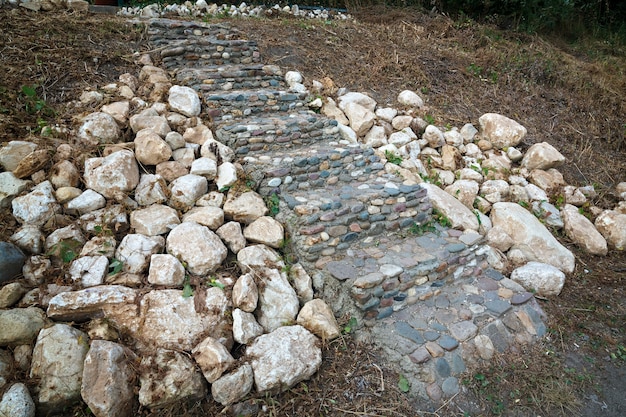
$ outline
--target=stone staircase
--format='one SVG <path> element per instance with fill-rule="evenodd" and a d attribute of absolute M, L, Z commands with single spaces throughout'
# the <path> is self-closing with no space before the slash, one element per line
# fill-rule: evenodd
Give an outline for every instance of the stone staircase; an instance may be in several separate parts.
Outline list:
<path fill-rule="evenodd" d="M 151 19 L 148 25 L 148 35 L 162 63 L 177 82 L 195 88 L 204 100 L 203 118 L 210 119 L 215 137 L 233 149 L 245 169 L 260 178 L 258 191 L 281 205 L 277 217 L 286 227 L 296 256 L 313 278 L 317 291 L 338 314 L 349 314 L 365 325 L 363 335 L 379 346 L 387 357 L 408 379 L 414 394 L 437 402 L 460 392 L 459 377 L 469 366 L 489 360 L 496 351 L 503 351 L 519 343 L 529 343 L 545 333 L 541 310 L 532 296 L 516 283 L 489 268 L 479 234 L 445 229 L 435 221 L 426 190 L 419 185 L 408 185 L 368 147 L 343 140 L 335 121 L 307 109 L 308 93 L 290 91 L 278 66 L 263 65 L 256 42 L 241 39 L 241 34 L 229 25 L 159 19 Z"/>

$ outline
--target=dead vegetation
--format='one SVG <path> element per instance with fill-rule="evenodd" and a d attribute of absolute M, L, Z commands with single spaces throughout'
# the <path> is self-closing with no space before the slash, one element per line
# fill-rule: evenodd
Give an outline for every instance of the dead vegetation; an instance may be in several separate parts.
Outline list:
<path fill-rule="evenodd" d="M 625 181 L 626 163 L 626 54 L 623 46 L 596 41 L 574 44 L 560 40 L 504 31 L 471 21 L 454 21 L 442 15 L 424 15 L 411 10 L 373 10 L 357 12 L 358 22 L 329 22 L 294 19 L 230 20 L 233 25 L 258 42 L 265 62 L 301 71 L 307 79 L 330 77 L 337 86 L 370 93 L 381 104 L 392 104 L 400 90 L 416 90 L 428 103 L 422 115 L 442 127 L 461 126 L 487 112 L 497 112 L 518 120 L 530 130 L 524 146 L 543 141 L 552 143 L 569 159 L 562 171 L 570 184 L 596 186 L 601 195 L 594 203 L 607 208 L 616 202 L 610 191 L 616 182 Z M 433 410 L 406 398 L 398 386 L 398 377 L 374 351 L 353 341 L 348 335 L 324 347 L 323 367 L 313 378 L 280 395 L 254 397 L 237 409 L 224 409 L 209 401 L 180 404 L 158 410 L 137 410 L 140 416 L 207 416 L 244 414 L 267 416 L 399 416 L 584 415 L 598 415 L 591 397 L 608 403 L 604 416 L 624 415 L 625 399 L 613 387 L 623 387 L 626 337 L 626 253 L 613 251 L 605 259 L 586 255 L 569 246 L 577 255 L 577 270 L 568 279 L 561 297 L 541 302 L 549 318 L 549 337 L 530 350 L 503 354 L 488 366 L 467 373 L 463 393 Z M 26 139 L 53 146 L 71 139 L 67 133 L 49 137 L 40 135 L 43 126 L 59 123 L 71 126 L 75 110 L 64 104 L 77 99 L 85 88 L 98 89 L 126 72 L 139 73 L 131 56 L 146 47 L 141 28 L 129 25 L 125 20 L 103 15 L 80 16 L 69 13 L 38 13 L 4 7 L 0 9 L 3 31 L 0 48 L 0 142 Z M 18 226 L 8 210 L 3 208 L 0 214 L 0 238 L 6 240 Z M 89 416 L 85 406 L 76 406 L 71 415 Z"/>

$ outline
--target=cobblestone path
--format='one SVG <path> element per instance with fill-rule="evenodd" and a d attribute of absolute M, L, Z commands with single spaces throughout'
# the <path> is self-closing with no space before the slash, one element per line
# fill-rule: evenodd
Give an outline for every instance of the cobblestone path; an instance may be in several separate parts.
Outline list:
<path fill-rule="evenodd" d="M 239 32 L 227 25 L 214 25 L 155 18 L 148 26 L 150 39 L 165 68 L 175 74 L 176 82 L 196 89 L 204 99 L 203 118 L 211 118 L 215 137 L 233 149 L 248 172 L 260 182 L 260 193 L 280 203 L 279 219 L 284 222 L 296 254 L 313 279 L 317 290 L 338 314 L 350 313 L 364 329 L 359 332 L 381 348 L 386 357 L 410 382 L 412 393 L 435 404 L 460 392 L 460 376 L 465 370 L 515 345 L 531 343 L 546 332 L 541 310 L 533 296 L 517 284 L 488 266 L 479 234 L 445 229 L 434 221 L 426 190 L 417 185 L 405 185 L 370 148 L 342 140 L 336 121 L 307 110 L 308 94 L 289 91 L 280 67 L 263 64 L 255 41 L 242 39 Z"/>

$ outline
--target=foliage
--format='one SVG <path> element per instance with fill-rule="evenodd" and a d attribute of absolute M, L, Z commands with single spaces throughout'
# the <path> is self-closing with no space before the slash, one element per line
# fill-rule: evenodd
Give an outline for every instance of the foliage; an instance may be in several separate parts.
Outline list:
<path fill-rule="evenodd" d="M 351 333 L 356 327 L 357 325 L 357 321 L 355 317 L 351 317 L 348 322 L 344 327 L 342 331 L 342 333 L 347 334 Z"/>
<path fill-rule="evenodd" d="M 46 256 L 55 256 L 60 257 L 63 263 L 69 263 L 73 261 L 78 255 L 79 250 L 81 246 L 81 243 L 74 239 L 65 239 L 53 245 L 48 252 Z"/>
<path fill-rule="evenodd" d="M 209 280 L 207 281 L 207 285 L 211 287 L 216 287 L 221 289 L 224 290 L 225 286 L 214 277 L 209 277 Z"/>
<path fill-rule="evenodd" d="M 277 194 L 273 193 L 268 197 L 266 199 L 266 204 L 269 210 L 269 215 L 273 217 L 277 215 L 279 213 L 280 209 L 279 204 L 280 204 L 280 200 Z"/>
<path fill-rule="evenodd" d="M 187 275 L 186 275 L 184 280 L 183 287 L 183 292 L 182 296 L 185 298 L 189 298 L 189 297 L 193 296 L 193 289 L 191 285 L 189 276 Z"/>
<path fill-rule="evenodd" d="M 389 162 L 396 165 L 400 165 L 402 162 L 402 157 L 397 155 L 392 152 L 388 150 L 385 150 L 385 157 L 388 161 Z"/>
<path fill-rule="evenodd" d="M 407 393 L 410 389 L 410 385 L 409 382 L 406 377 L 403 376 L 405 375 L 400 374 L 399 379 L 398 386 L 401 392 Z"/>
<path fill-rule="evenodd" d="M 122 270 L 123 264 L 123 262 L 117 259 L 114 259 L 110 262 L 108 270 L 109 269 L 108 275 L 114 275 L 118 273 Z"/>
<path fill-rule="evenodd" d="M 45 100 L 39 97 L 36 90 L 38 86 L 34 84 L 30 86 L 26 85 L 22 86 L 21 91 L 22 98 L 24 101 L 24 107 L 26 111 L 30 114 L 36 115 L 50 116 L 54 116 L 55 114 L 54 110 L 47 104 Z"/>

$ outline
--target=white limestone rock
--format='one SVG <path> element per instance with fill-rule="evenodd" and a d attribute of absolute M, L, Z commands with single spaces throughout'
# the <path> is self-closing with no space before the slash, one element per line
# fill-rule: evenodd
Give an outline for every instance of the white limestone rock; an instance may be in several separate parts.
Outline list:
<path fill-rule="evenodd" d="M 410 127 L 406 127 L 401 130 L 392 134 L 388 138 L 388 143 L 392 144 L 399 148 L 417 139 L 417 137 Z"/>
<path fill-rule="evenodd" d="M 622 250 L 626 249 L 626 213 L 622 213 L 614 210 L 605 210 L 597 217 L 594 224 L 597 229 L 607 241 L 610 246 L 618 250 Z"/>
<path fill-rule="evenodd" d="M 288 85 L 291 86 L 294 84 L 303 82 L 303 78 L 300 72 L 296 71 L 287 71 L 285 74 L 284 78 Z"/>
<path fill-rule="evenodd" d="M 167 252 L 176 257 L 186 264 L 186 267 L 191 273 L 199 275 L 206 275 L 216 270 L 226 258 L 228 250 L 218 236 L 207 227 L 193 222 L 184 222 L 174 228 L 167 237 Z"/>
<path fill-rule="evenodd" d="M 540 169 L 545 170 L 557 167 L 563 164 L 565 157 L 555 148 L 547 142 L 533 144 L 526 152 L 521 162 L 521 166 L 531 171 L 534 169 Z"/>
<path fill-rule="evenodd" d="M 54 189 L 49 181 L 44 181 L 33 188 L 31 192 L 25 195 L 19 197 L 15 197 L 12 201 L 13 216 L 22 224 L 30 224 L 38 226 L 42 226 L 48 219 L 61 210 L 60 206 L 57 202 L 54 195 Z"/>
<path fill-rule="evenodd" d="M 479 227 L 477 218 L 473 211 L 451 195 L 433 184 L 425 183 L 421 185 L 427 190 L 429 198 L 434 208 L 438 210 L 450 220 L 453 228 L 460 228 L 463 230 L 469 229 L 477 231 Z"/>
<path fill-rule="evenodd" d="M 398 112 L 397 109 L 396 109 L 388 107 L 386 108 L 377 108 L 375 112 L 376 115 L 378 119 L 384 121 L 388 123 L 392 123 L 393 119 L 397 116 Z"/>
<path fill-rule="evenodd" d="M 108 270 L 109 262 L 106 256 L 101 255 L 99 256 L 85 256 L 75 259 L 70 266 L 69 271 L 69 275 L 73 282 L 79 283 L 83 287 L 85 288 L 103 284 L 106 275 Z"/>
<path fill-rule="evenodd" d="M 256 312 L 259 324 L 267 331 L 270 332 L 287 323 L 294 322 L 298 313 L 299 307 L 298 299 L 294 289 L 291 286 L 285 273 L 276 269 L 259 267 L 255 269 L 254 274 L 258 282 L 259 294 L 258 307 Z"/>
<path fill-rule="evenodd" d="M 170 159 L 173 153 L 172 150 L 165 140 L 158 134 L 150 128 L 146 128 L 137 132 L 134 142 L 135 146 L 135 157 L 142 165 L 157 165 Z"/>
<path fill-rule="evenodd" d="M 241 344 L 247 345 L 256 338 L 264 333 L 264 330 L 262 326 L 258 324 L 253 314 L 236 308 L 232 311 L 233 319 L 233 336 L 234 340 Z"/>
<path fill-rule="evenodd" d="M 566 204 L 567 203 L 579 207 L 584 205 L 587 201 L 587 198 L 581 189 L 577 187 L 571 186 L 566 186 L 562 189 Z M 593 187 L 590 188 L 593 190 Z"/>
<path fill-rule="evenodd" d="M 249 224 L 260 217 L 265 216 L 269 211 L 262 197 L 257 193 L 253 191 L 249 191 L 237 196 L 233 191 L 229 193 L 223 207 L 226 218 L 235 221 L 246 224 Z"/>
<path fill-rule="evenodd" d="M 172 229 L 181 223 L 176 210 L 167 206 L 159 204 L 153 204 L 148 207 L 131 212 L 130 219 L 131 228 L 135 230 L 136 233 L 148 236 L 156 236 L 168 233 Z"/>
<path fill-rule="evenodd" d="M 99 317 L 101 317 L 106 308 L 116 309 L 123 305 L 127 304 L 131 305 L 135 302 L 137 295 L 137 291 L 127 287 L 119 285 L 101 285 L 81 290 L 61 292 L 50 299 L 47 310 L 48 317 L 55 320 L 78 321 Z"/>
<path fill-rule="evenodd" d="M 199 116 L 201 109 L 201 103 L 197 92 L 192 88 L 183 86 L 173 85 L 169 90 L 168 103 L 171 109 L 188 117 Z"/>
<path fill-rule="evenodd" d="M 207 138 L 201 143 L 200 154 L 201 156 L 210 158 L 216 161 L 219 165 L 226 162 L 233 162 L 235 158 L 234 151 L 229 147 L 214 139 L 210 130 L 207 127 L 206 129 L 210 134 L 206 133 L 202 135 L 202 139 Z M 185 133 L 184 138 L 189 130 L 189 128 Z"/>
<path fill-rule="evenodd" d="M 482 115 L 479 119 L 480 131 L 483 137 L 489 141 L 495 148 L 500 149 L 506 148 L 512 146 L 517 146 L 523 140 L 527 133 L 527 129 L 517 122 L 505 116 L 494 113 L 489 113 Z"/>
<path fill-rule="evenodd" d="M 564 225 L 560 212 L 554 205 L 546 201 L 539 202 L 534 201 L 531 208 L 533 213 L 539 219 L 548 226 L 553 227 L 556 229 L 562 229 Z"/>
<path fill-rule="evenodd" d="M 10 141 L 0 149 L 0 164 L 4 169 L 5 171 L 10 172 L 14 171 L 22 160 L 23 159 L 37 149 L 37 145 L 35 143 L 24 141 L 19 141 Z"/>
<path fill-rule="evenodd" d="M 243 229 L 243 236 L 249 241 L 255 243 L 260 243 L 275 248 L 280 248 L 284 241 L 284 229 L 281 223 L 271 217 L 263 216 L 255 220 Z"/>
<path fill-rule="evenodd" d="M 78 136 L 82 143 L 89 146 L 95 146 L 103 144 L 112 144 L 118 142 L 121 134 L 121 131 L 114 118 L 109 114 L 101 112 L 96 112 L 88 115 L 82 120 L 82 124 L 79 129 Z"/>
<path fill-rule="evenodd" d="M 573 272 L 575 265 L 575 259 L 572 253 L 557 241 L 541 222 L 533 215 L 517 203 L 500 202 L 493 205 L 490 216 L 494 228 L 499 227 L 512 238 L 514 242 L 512 249 L 519 249 L 528 260 L 546 263 L 554 266 L 567 273 Z"/>
<path fill-rule="evenodd" d="M 67 208 L 72 210 L 76 210 L 80 215 L 103 208 L 106 204 L 106 199 L 100 194 L 91 189 L 87 189 L 78 196 L 67 203 Z"/>
<path fill-rule="evenodd" d="M 559 171 L 554 168 L 551 168 L 547 170 L 535 169 L 530 173 L 529 177 L 529 181 L 537 186 L 543 190 L 550 192 L 559 190 L 562 187 L 566 185 L 563 176 Z"/>
<path fill-rule="evenodd" d="M 161 285 L 171 287 L 179 287 L 183 285 L 185 277 L 185 269 L 179 260 L 175 257 L 169 254 L 153 254 L 150 260 L 150 264 L 148 276 L 148 282 L 154 285 Z"/>
<path fill-rule="evenodd" d="M 192 174 L 188 174 L 174 180 L 170 186 L 170 205 L 174 208 L 185 211 L 191 208 L 198 199 L 208 191 L 208 183 L 206 178 L 202 176 Z"/>
<path fill-rule="evenodd" d="M 328 117 L 337 121 L 339 125 L 347 126 L 350 123 L 343 111 L 338 108 L 336 102 L 332 98 L 328 97 L 325 101 L 323 107 L 322 105 L 321 113 Z"/>
<path fill-rule="evenodd" d="M 433 149 L 443 146 L 445 143 L 445 139 L 443 133 L 440 129 L 433 125 L 428 125 L 425 130 L 422 137 L 428 144 Z"/>
<path fill-rule="evenodd" d="M 202 297 L 197 294 L 187 297 L 183 297 L 183 291 L 174 289 L 154 290 L 144 295 L 140 302 L 138 322 L 134 322 L 134 316 L 116 315 L 111 311 L 107 312 L 108 317 L 121 329 L 127 329 L 143 347 L 155 347 L 191 351 L 200 341 L 209 336 L 228 346 L 232 344 L 232 336 L 227 316 L 229 301 L 221 288 L 211 287 L 203 291 Z"/>
<path fill-rule="evenodd" d="M 235 283 L 232 290 L 232 301 L 234 306 L 246 312 L 252 313 L 257 308 L 258 300 L 258 289 L 254 279 L 253 273 L 247 273 L 240 276 Z"/>
<path fill-rule="evenodd" d="M 293 284 L 295 290 L 299 300 L 301 306 L 308 302 L 312 300 L 314 295 L 311 278 L 304 268 L 300 263 L 297 263 L 292 265 L 289 271 L 289 278 Z"/>
<path fill-rule="evenodd" d="M 136 274 L 144 273 L 148 268 L 150 259 L 153 254 L 160 253 L 163 249 L 165 245 L 165 239 L 160 236 L 148 236 L 141 234 L 127 234 L 122 240 L 115 253 L 116 259 L 123 263 L 122 270 L 127 273 Z"/>
<path fill-rule="evenodd" d="M 97 234 L 103 230 L 110 230 L 114 232 L 124 232 L 129 228 L 128 219 L 124 206 L 117 204 L 118 205 L 113 205 L 82 215 L 79 220 L 82 229 L 87 232 Z"/>
<path fill-rule="evenodd" d="M 362 93 L 354 92 L 350 92 L 345 94 L 338 97 L 338 105 L 341 110 L 345 111 L 346 106 L 350 103 L 355 103 L 367 109 L 372 112 L 374 112 L 376 107 L 376 101 L 370 97 Z"/>
<path fill-rule="evenodd" d="M 338 124 L 339 133 L 342 139 L 350 143 L 354 144 L 358 143 L 358 138 L 357 134 L 350 126 L 341 124 Z"/>
<path fill-rule="evenodd" d="M 144 129 L 151 129 L 162 138 L 165 138 L 167 134 L 171 131 L 171 129 L 166 118 L 159 115 L 154 109 L 147 109 L 140 113 L 131 117 L 129 121 L 130 126 L 133 132 L 136 133 Z"/>
<path fill-rule="evenodd" d="M 26 288 L 19 282 L 13 282 L 0 287 L 0 309 L 5 309 L 11 307 L 20 300 L 20 299 L 26 292 Z"/>
<path fill-rule="evenodd" d="M 348 102 L 343 109 L 350 122 L 350 126 L 356 133 L 360 137 L 365 135 L 373 125 L 376 119 L 376 117 L 373 111 L 366 108 L 361 105 L 354 102 Z"/>
<path fill-rule="evenodd" d="M 531 291 L 540 296 L 547 297 L 559 295 L 563 287 L 565 280 L 565 274 L 557 268 L 551 265 L 539 262 L 531 262 L 521 267 L 515 269 L 511 274 L 510 279 L 522 285 L 526 290 Z"/>
<path fill-rule="evenodd" d="M 31 182 L 27 180 L 18 179 L 12 172 L 0 172 L 0 208 L 10 207 L 12 200 L 21 193 L 28 188 Z"/>
<path fill-rule="evenodd" d="M 224 213 L 221 208 L 212 206 L 206 206 L 204 207 L 195 207 L 188 211 L 183 217 L 183 222 L 194 222 L 207 227 L 214 231 L 216 230 L 224 224 Z"/>
<path fill-rule="evenodd" d="M 75 253 L 79 252 L 85 242 L 85 238 L 79 227 L 74 224 L 72 224 L 63 228 L 57 229 L 48 236 L 45 241 L 45 248 L 48 255 L 62 257 L 71 251 Z"/>
<path fill-rule="evenodd" d="M 268 334 L 260 336 L 248 347 L 246 354 L 253 369 L 256 388 L 259 393 L 277 390 L 282 391 L 291 387 L 303 380 L 310 378 L 319 368 L 322 358 L 317 338 L 302 326 L 297 325 L 293 326 L 283 326 Z"/>
<path fill-rule="evenodd" d="M 404 106 L 407 106 L 415 108 L 422 108 L 424 105 L 423 99 L 419 95 L 412 91 L 408 90 L 403 90 L 405 91 L 400 92 L 397 98 L 398 103 Z"/>
<path fill-rule="evenodd" d="M 148 206 L 152 204 L 161 204 L 167 201 L 170 196 L 170 191 L 165 180 L 162 176 L 153 174 L 142 174 L 135 190 L 135 201 L 141 206 Z"/>
<path fill-rule="evenodd" d="M 121 150 L 101 158 L 90 158 L 85 161 L 85 170 L 84 177 L 86 186 L 108 198 L 115 198 L 121 193 L 129 193 L 136 187 L 139 181 L 139 172 L 137 163 L 133 152 L 128 150 Z"/>
<path fill-rule="evenodd" d="M 80 392 L 84 361 L 89 349 L 89 340 L 86 334 L 66 324 L 59 323 L 40 331 L 33 351 L 32 363 L 29 376 L 32 380 L 36 381 L 35 394 L 40 411 L 51 410 L 57 410 L 72 403 L 80 398 Z"/>
<path fill-rule="evenodd" d="M 3 394 L 0 401 L 0 416 L 21 417 L 35 417 L 35 413 L 36 409 L 35 404 L 26 385 L 22 383 L 14 383 Z"/>
<path fill-rule="evenodd" d="M 212 383 L 219 379 L 224 372 L 228 370 L 235 361 L 225 346 L 218 341 L 211 337 L 207 337 L 195 346 L 191 352 L 193 358 L 200 368 L 206 380 L 210 383 Z"/>
<path fill-rule="evenodd" d="M 242 228 L 240 223 L 235 221 L 231 221 L 226 223 L 217 229 L 216 233 L 222 240 L 227 246 L 230 251 L 236 254 L 242 249 L 246 246 L 246 240 L 243 235 Z"/>
<path fill-rule="evenodd" d="M 134 361 L 136 357 L 132 351 L 120 344 L 104 340 L 94 340 L 85 359 L 81 387 L 81 396 L 94 415 L 105 417 L 132 417 L 135 401 L 136 374 Z"/>
<path fill-rule="evenodd" d="M 190 168 L 190 174 L 198 175 L 206 177 L 208 180 L 212 180 L 216 178 L 217 174 L 217 165 L 216 161 L 210 158 L 206 157 L 201 157 L 193 161 Z"/>
<path fill-rule="evenodd" d="M 31 344 L 39 332 L 47 323 L 45 312 L 38 308 L 34 307 L 28 307 L 26 308 L 15 308 L 7 310 L 0 310 L 0 346 L 15 346 L 25 344 Z"/>
<path fill-rule="evenodd" d="M 388 143 L 387 137 L 385 131 L 383 127 L 378 125 L 374 125 L 364 137 L 364 143 L 369 146 L 375 148 L 385 145 Z"/>
<path fill-rule="evenodd" d="M 217 171 L 217 176 L 215 180 L 216 185 L 218 190 L 222 190 L 234 184 L 238 180 L 237 170 L 236 166 L 230 162 L 224 162 L 218 166 Z"/>
<path fill-rule="evenodd" d="M 113 117 L 115 121 L 122 125 L 127 123 L 130 110 L 130 101 L 119 101 L 115 102 L 102 106 L 101 111 Z"/>
<path fill-rule="evenodd" d="M 333 340 L 341 335 L 341 331 L 331 308 L 321 299 L 313 299 L 304 305 L 298 315 L 297 319 L 297 323 L 305 328 L 323 340 Z"/>
<path fill-rule="evenodd" d="M 467 180 L 458 180 L 445 188 L 445 192 L 446 192 L 458 200 L 469 209 L 472 210 L 474 202 L 478 194 L 479 189 L 479 185 L 475 181 Z"/>
<path fill-rule="evenodd" d="M 213 398 L 216 401 L 225 406 L 232 404 L 244 398 L 252 389 L 254 381 L 254 376 L 252 368 L 249 364 L 245 363 L 236 370 L 228 374 L 222 376 L 211 385 L 211 394 Z"/>
<path fill-rule="evenodd" d="M 561 209 L 561 213 L 564 224 L 564 228 L 566 235 L 580 247 L 590 254 L 605 256 L 608 251 L 607 242 L 600 232 L 598 232 L 591 221 L 577 211 L 579 210 L 573 205 L 567 204 Z"/>
<path fill-rule="evenodd" d="M 199 400 L 205 397 L 207 391 L 206 382 L 193 361 L 184 354 L 174 350 L 158 349 L 154 355 L 143 356 L 140 364 L 142 371 L 139 378 L 140 386 L 138 398 L 140 405 L 151 408 L 157 408 L 185 400 Z"/>
<path fill-rule="evenodd" d="M 21 227 L 10 237 L 10 241 L 14 243 L 19 248 L 24 251 L 34 254 L 38 254 L 42 253 L 43 249 L 44 236 L 37 225 L 26 224 Z M 5 274 L 0 273 L 0 276 L 4 276 Z M 0 277 L 0 282 L 4 280 Z"/>

